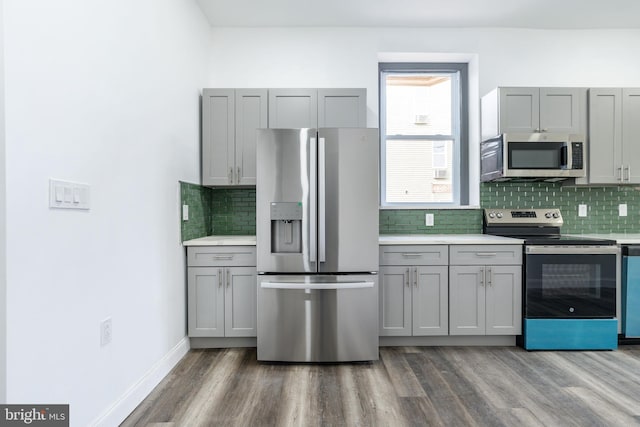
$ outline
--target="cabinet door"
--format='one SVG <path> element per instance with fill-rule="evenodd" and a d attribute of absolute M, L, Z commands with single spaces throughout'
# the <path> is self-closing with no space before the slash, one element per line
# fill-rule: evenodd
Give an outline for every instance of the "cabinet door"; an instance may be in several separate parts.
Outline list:
<path fill-rule="evenodd" d="M 522 271 L 520 266 L 485 266 L 486 312 L 486 335 L 519 335 L 522 331 Z"/>
<path fill-rule="evenodd" d="M 204 89 L 203 93 L 202 118 L 202 185 L 230 185 L 234 183 L 234 157 L 235 135 L 235 93 L 233 89 Z"/>
<path fill-rule="evenodd" d="M 269 100 L 269 128 L 317 128 L 317 89 L 270 89 L 268 94 Z"/>
<path fill-rule="evenodd" d="M 366 127 L 366 89 L 318 89 L 318 127 L 330 127 L 334 128 L 349 127 Z"/>
<path fill-rule="evenodd" d="M 210 267 L 188 267 L 188 335 L 191 337 L 220 337 L 224 336 L 224 290 L 223 286 L 224 268 Z"/>
<path fill-rule="evenodd" d="M 640 89 L 636 88 L 622 89 L 622 108 L 623 112 L 622 125 L 622 145 L 623 167 L 623 182 L 636 184 L 640 183 Z"/>
<path fill-rule="evenodd" d="M 380 325 L 379 332 L 380 336 L 411 336 L 412 332 L 411 321 L 411 287 L 410 280 L 412 267 L 392 267 L 380 267 L 380 295 L 379 302 L 380 308 L 379 313 Z"/>
<path fill-rule="evenodd" d="M 500 107 L 500 128 L 502 133 L 517 132 L 535 132 L 539 130 L 539 88 L 525 88 L 500 88 Z"/>
<path fill-rule="evenodd" d="M 230 337 L 256 337 L 257 289 L 257 276 L 255 267 L 227 267 L 225 275 L 225 336 Z"/>
<path fill-rule="evenodd" d="M 586 108 L 586 104 L 585 89 L 575 88 L 540 88 L 540 131 L 545 132 L 556 132 L 582 134 L 586 134 L 586 127 L 583 121 L 583 115 Z"/>
<path fill-rule="evenodd" d="M 622 124 L 622 89 L 589 89 L 589 184 L 613 184 L 621 182 L 622 172 L 622 138 L 621 134 Z"/>
<path fill-rule="evenodd" d="M 413 336 L 438 335 L 448 335 L 449 331 L 448 324 L 448 267 L 444 266 L 424 266 L 420 267 L 414 267 L 412 278 L 413 283 L 412 304 L 412 316 Z"/>
<path fill-rule="evenodd" d="M 263 128 L 267 128 L 268 124 L 267 117 L 267 89 L 236 89 L 235 94 L 235 179 L 234 183 L 241 185 L 256 185 L 256 129 Z"/>
<path fill-rule="evenodd" d="M 449 294 L 450 335 L 485 335 L 485 298 L 484 267 L 478 266 L 450 266 Z"/>

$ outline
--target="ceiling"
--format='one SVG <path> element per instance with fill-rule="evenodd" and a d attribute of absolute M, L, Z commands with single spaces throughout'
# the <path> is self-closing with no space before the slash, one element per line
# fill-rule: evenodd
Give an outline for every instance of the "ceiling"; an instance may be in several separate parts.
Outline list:
<path fill-rule="evenodd" d="M 635 0 L 418 0 L 196 0 L 213 27 L 247 27 L 256 26 L 279 27 L 319 26 L 378 27 L 491 27 L 564 29 L 640 28 L 640 1 Z"/>

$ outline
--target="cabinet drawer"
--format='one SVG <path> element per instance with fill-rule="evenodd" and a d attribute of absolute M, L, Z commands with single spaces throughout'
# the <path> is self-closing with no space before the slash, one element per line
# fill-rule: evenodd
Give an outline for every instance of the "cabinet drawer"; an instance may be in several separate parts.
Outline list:
<path fill-rule="evenodd" d="M 380 246 L 380 265 L 448 265 L 448 245 L 388 245 L 386 246 Z"/>
<path fill-rule="evenodd" d="M 187 248 L 187 265 L 191 267 L 196 266 L 256 266 L 256 248 L 252 246 L 191 246 Z"/>
<path fill-rule="evenodd" d="M 489 264 L 498 265 L 522 265 L 522 245 L 450 245 L 450 265 L 485 265 Z"/>

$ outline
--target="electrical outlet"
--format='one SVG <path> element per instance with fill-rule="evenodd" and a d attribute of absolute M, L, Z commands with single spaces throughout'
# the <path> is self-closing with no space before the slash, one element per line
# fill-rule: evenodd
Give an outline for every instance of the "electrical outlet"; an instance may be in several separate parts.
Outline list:
<path fill-rule="evenodd" d="M 619 207 L 619 216 L 622 217 L 626 217 L 627 215 L 627 204 L 619 204 L 618 209 Z"/>
<path fill-rule="evenodd" d="M 426 213 L 428 214 L 425 214 L 425 225 L 428 226 L 434 226 L 434 214 L 430 213 Z"/>
<path fill-rule="evenodd" d="M 100 338 L 101 346 L 105 346 L 109 344 L 112 340 L 112 321 L 111 316 L 101 321 L 100 326 Z"/>
<path fill-rule="evenodd" d="M 182 220 L 184 221 L 188 221 L 189 217 L 189 206 L 187 205 L 182 205 Z"/>
<path fill-rule="evenodd" d="M 587 217 L 587 205 L 585 204 L 580 204 L 578 208 L 578 216 L 581 217 Z"/>

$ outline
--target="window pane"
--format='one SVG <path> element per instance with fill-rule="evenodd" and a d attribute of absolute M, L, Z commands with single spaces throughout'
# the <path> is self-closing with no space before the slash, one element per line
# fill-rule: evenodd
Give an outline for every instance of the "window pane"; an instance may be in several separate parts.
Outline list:
<path fill-rule="evenodd" d="M 386 202 L 391 203 L 408 203 L 453 202 L 452 172 L 453 141 L 407 140 L 400 140 L 386 139 Z"/>
<path fill-rule="evenodd" d="M 385 83 L 386 87 L 386 135 L 452 135 L 452 80 L 450 76 L 439 74 L 427 74 L 395 75 L 386 75 Z"/>

